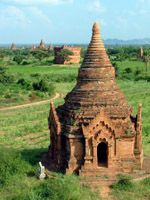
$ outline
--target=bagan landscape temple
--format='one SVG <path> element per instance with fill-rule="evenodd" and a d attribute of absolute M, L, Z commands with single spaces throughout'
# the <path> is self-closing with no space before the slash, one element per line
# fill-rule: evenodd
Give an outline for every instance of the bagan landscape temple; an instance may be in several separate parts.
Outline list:
<path fill-rule="evenodd" d="M 48 51 L 53 50 L 53 46 L 54 45 L 50 44 L 48 50 L 50 50 Z"/>
<path fill-rule="evenodd" d="M 91 41 L 88 47 L 86 55 L 78 73 L 77 84 L 70 93 L 66 95 L 64 105 L 59 106 L 56 110 L 53 103 L 51 103 L 50 113 L 48 118 L 50 131 L 50 141 L 49 152 L 50 160 L 55 162 L 68 174 L 76 173 L 82 176 L 113 175 L 121 173 L 126 173 L 135 172 L 137 168 L 142 169 L 143 158 L 142 143 L 141 137 L 142 135 L 142 125 L 141 112 L 142 106 L 140 103 L 136 117 L 133 116 L 131 106 L 127 104 L 126 98 L 115 83 L 115 70 L 110 61 L 100 36 L 100 28 L 97 22 L 95 22 L 92 30 L 93 32 Z"/>
<path fill-rule="evenodd" d="M 69 47 L 66 45 L 61 46 L 63 47 L 54 47 L 54 57 L 55 55 L 54 61 L 56 64 L 60 64 L 73 63 L 78 63 L 80 62 L 81 52 L 81 47 Z M 58 55 L 61 51 L 63 49 L 67 49 L 71 51 L 72 53 L 73 51 L 73 55 L 69 55 L 70 60 L 64 60 L 64 61 L 60 59 L 60 56 Z"/>
<path fill-rule="evenodd" d="M 48 49 L 47 46 L 46 47 L 42 38 L 40 44 L 39 48 L 43 48 Z"/>
<path fill-rule="evenodd" d="M 12 50 L 16 50 L 17 49 L 14 42 L 13 41 L 11 48 Z"/>

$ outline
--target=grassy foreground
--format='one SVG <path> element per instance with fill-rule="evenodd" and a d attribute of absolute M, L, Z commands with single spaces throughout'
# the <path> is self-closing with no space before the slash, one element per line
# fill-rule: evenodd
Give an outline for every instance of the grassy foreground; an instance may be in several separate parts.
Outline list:
<path fill-rule="evenodd" d="M 41 104 L 41 105 L 4 111 L 0 111 L 0 142 L 1 146 L 0 151 L 0 200 L 43 200 L 50 199 L 55 200 L 59 199 L 66 200 L 72 200 L 85 199 L 89 200 L 100 199 L 98 193 L 94 193 L 89 187 L 85 186 L 80 187 L 77 181 L 80 177 L 72 176 L 67 177 L 63 175 L 57 175 L 59 178 L 55 180 L 50 180 L 50 179 L 42 181 L 37 180 L 36 176 L 38 172 L 38 162 L 43 154 L 47 151 L 49 143 L 49 134 L 47 118 L 49 113 L 50 103 Z M 45 80 L 55 85 L 55 91 L 61 94 L 60 98 L 54 101 L 56 107 L 64 102 L 63 98 L 73 87 L 76 83 L 75 79 L 77 75 L 79 65 L 69 65 L 63 66 L 55 65 L 31 66 L 33 65 L 25 66 L 14 65 L 16 66 L 9 66 L 9 72 L 13 74 L 18 79 L 20 75 L 27 80 L 32 81 L 31 79 L 39 79 L 36 77 L 49 77 Z M 143 147 L 145 155 L 150 155 L 150 127 L 149 123 L 150 119 L 149 111 L 150 103 L 150 86 L 149 82 L 145 80 L 135 81 L 131 78 L 130 80 L 117 78 L 117 84 L 126 96 L 129 104 L 133 105 L 134 114 L 136 115 L 139 103 L 143 104 L 142 114 L 143 126 Z M 114 188 L 114 196 L 118 199 L 138 199 L 142 200 L 146 199 L 150 199 L 150 193 L 149 191 L 150 187 L 149 180 L 146 182 L 136 183 L 132 189 L 123 190 L 119 188 Z M 124 73 L 125 66 L 127 67 L 132 66 L 134 72 L 136 69 L 136 62 L 127 62 L 118 63 L 121 73 Z M 19 91 L 24 91 L 23 96 L 24 100 L 17 103 L 26 102 L 26 89 L 19 88 Z M 10 102 L 12 103 L 3 102 L 2 107 L 17 104 Z M 4 93 L 8 90 L 10 91 L 11 86 L 3 89 Z M 143 63 L 139 63 L 139 66 L 144 69 Z M 50 98 L 49 96 L 44 98 Z"/>

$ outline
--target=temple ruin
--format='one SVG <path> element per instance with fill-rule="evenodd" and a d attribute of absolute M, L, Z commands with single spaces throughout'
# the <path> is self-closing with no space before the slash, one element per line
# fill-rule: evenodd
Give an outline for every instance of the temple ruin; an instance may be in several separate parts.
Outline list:
<path fill-rule="evenodd" d="M 39 46 L 37 45 L 32 46 L 30 47 L 30 51 L 33 51 L 39 48 L 43 48 L 47 50 L 48 50 L 48 48 L 44 43 L 43 39 L 42 38 Z"/>
<path fill-rule="evenodd" d="M 144 52 L 142 47 L 140 47 L 140 50 L 139 50 L 137 58 L 139 59 L 143 59 Z"/>
<path fill-rule="evenodd" d="M 60 64 L 73 63 L 79 63 L 80 61 L 81 48 L 79 47 L 69 47 L 66 45 L 61 46 L 63 47 L 54 47 L 54 54 L 55 58 L 54 60 L 56 64 Z M 70 60 L 64 60 L 64 61 L 60 59 L 59 55 L 58 55 L 61 51 L 63 49 L 67 49 L 73 52 L 73 53 L 74 54 L 69 56 Z"/>
<path fill-rule="evenodd" d="M 53 50 L 53 46 L 54 45 L 50 44 L 48 50 L 49 51 Z"/>
<path fill-rule="evenodd" d="M 13 41 L 11 48 L 12 50 L 16 50 L 17 49 L 14 42 Z"/>
<path fill-rule="evenodd" d="M 40 46 L 37 48 L 41 48 L 48 49 L 47 46 L 45 46 L 43 39 L 41 39 Z"/>
<path fill-rule="evenodd" d="M 142 125 L 141 112 L 142 106 L 140 103 L 136 117 L 132 113 L 132 109 L 131 105 L 128 105 L 125 97 L 116 84 L 115 79 L 115 70 L 110 61 L 100 36 L 100 28 L 97 22 L 95 22 L 92 30 L 93 32 L 91 41 L 88 47 L 86 55 L 78 73 L 77 84 L 69 94 L 65 98 L 65 103 L 56 109 L 55 108 L 53 103 L 51 103 L 50 113 L 48 118 L 50 131 L 50 144 L 48 153 L 51 160 L 61 167 L 67 174 L 77 173 L 81 176 L 114 175 L 120 173 L 129 173 L 134 172 L 138 169 L 142 169 L 143 158 L 142 141 Z"/>

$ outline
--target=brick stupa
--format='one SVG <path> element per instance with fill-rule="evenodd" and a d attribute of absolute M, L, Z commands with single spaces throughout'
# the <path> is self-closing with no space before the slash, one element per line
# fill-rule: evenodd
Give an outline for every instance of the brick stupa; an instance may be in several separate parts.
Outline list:
<path fill-rule="evenodd" d="M 54 45 L 50 44 L 48 49 L 49 51 L 53 50 L 53 46 Z"/>
<path fill-rule="evenodd" d="M 47 47 L 47 45 L 46 47 L 42 38 L 40 44 L 39 48 L 49 49 Z"/>
<path fill-rule="evenodd" d="M 141 110 L 142 105 L 139 105 L 137 116 L 135 118 L 132 113 L 132 107 L 127 104 L 126 98 L 115 83 L 115 70 L 110 61 L 100 36 L 100 28 L 97 22 L 95 22 L 92 31 L 93 31 L 92 38 L 87 50 L 83 63 L 79 69 L 77 83 L 71 92 L 66 96 L 64 105 L 59 106 L 56 110 L 52 102 L 49 116 L 50 138 L 49 157 L 54 161 L 68 174 L 76 173 L 82 176 L 88 176 L 105 175 L 121 173 L 129 173 L 137 170 L 137 165 L 140 170 L 142 168 L 143 158 L 142 144 L 141 137 L 142 133 Z"/>
<path fill-rule="evenodd" d="M 12 50 L 16 50 L 17 49 L 14 42 L 13 41 L 11 48 Z"/>

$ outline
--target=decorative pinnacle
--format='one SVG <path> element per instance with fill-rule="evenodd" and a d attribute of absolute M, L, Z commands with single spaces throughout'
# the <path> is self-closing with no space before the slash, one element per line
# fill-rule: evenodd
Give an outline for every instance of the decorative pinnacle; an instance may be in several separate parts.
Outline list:
<path fill-rule="evenodd" d="M 95 22 L 92 29 L 94 35 L 95 34 L 100 34 L 100 27 L 98 23 L 99 22 Z"/>

